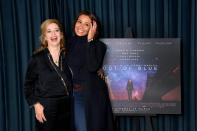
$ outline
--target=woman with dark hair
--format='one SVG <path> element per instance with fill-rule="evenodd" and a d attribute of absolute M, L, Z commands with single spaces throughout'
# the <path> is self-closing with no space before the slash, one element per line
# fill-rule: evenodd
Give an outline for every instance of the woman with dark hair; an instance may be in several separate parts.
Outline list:
<path fill-rule="evenodd" d="M 106 50 L 105 44 L 98 40 L 99 33 L 98 29 L 98 21 L 95 15 L 91 12 L 87 10 L 83 10 L 85 11 L 80 12 L 77 17 L 74 23 L 73 28 L 75 36 L 69 39 L 67 45 L 68 52 L 67 57 L 67 62 L 71 69 L 73 73 L 74 95 L 75 100 L 74 104 L 75 112 L 75 126 L 77 131 L 115 131 L 114 124 L 113 115 L 110 101 L 107 86 L 105 82 L 97 73 L 102 66 L 103 61 Z"/>
<path fill-rule="evenodd" d="M 65 50 L 64 36 L 62 31 L 62 27 L 58 21 L 54 19 L 48 19 L 43 22 L 41 26 L 41 31 L 42 33 L 40 38 L 41 40 L 41 44 L 39 49 L 35 51 L 29 62 L 26 74 L 24 85 L 24 91 L 25 97 L 30 107 L 34 107 L 35 111 L 36 125 L 36 131 L 72 131 L 72 118 L 73 120 L 72 113 L 72 109 L 71 105 L 72 105 L 71 101 L 72 95 L 72 75 L 69 68 L 66 63 L 65 58 L 66 51 Z"/>

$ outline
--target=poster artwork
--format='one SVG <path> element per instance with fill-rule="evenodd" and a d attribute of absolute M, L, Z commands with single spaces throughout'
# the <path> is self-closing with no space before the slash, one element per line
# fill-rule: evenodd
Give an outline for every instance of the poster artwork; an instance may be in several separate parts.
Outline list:
<path fill-rule="evenodd" d="M 105 79 L 108 86 L 110 98 L 112 103 L 113 112 L 118 115 L 148 114 L 181 114 L 181 82 L 180 49 L 180 39 L 169 38 L 161 39 L 135 39 L 125 38 L 123 39 L 101 39 L 107 46 L 107 50 L 104 61 L 103 65 L 103 69 L 105 73 Z"/>

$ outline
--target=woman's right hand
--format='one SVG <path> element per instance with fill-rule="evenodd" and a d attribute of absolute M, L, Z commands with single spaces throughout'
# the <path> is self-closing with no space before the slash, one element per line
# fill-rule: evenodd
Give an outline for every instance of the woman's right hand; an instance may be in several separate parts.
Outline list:
<path fill-rule="evenodd" d="M 90 23 L 90 28 L 88 34 L 88 42 L 89 42 L 93 39 L 94 39 L 96 33 L 97 25 L 96 21 L 92 21 L 94 22 L 91 24 Z"/>
<path fill-rule="evenodd" d="M 35 105 L 34 103 L 35 114 L 36 118 L 39 122 L 44 123 L 45 120 L 46 122 L 46 119 L 44 113 L 44 108 L 40 103 L 36 103 Z"/>

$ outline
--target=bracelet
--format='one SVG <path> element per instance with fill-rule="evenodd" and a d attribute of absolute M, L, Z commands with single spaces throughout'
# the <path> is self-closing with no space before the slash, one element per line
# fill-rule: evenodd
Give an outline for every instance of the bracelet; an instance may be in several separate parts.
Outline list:
<path fill-rule="evenodd" d="M 93 38 L 89 39 L 88 38 L 88 42 L 90 42 L 94 40 Z"/>

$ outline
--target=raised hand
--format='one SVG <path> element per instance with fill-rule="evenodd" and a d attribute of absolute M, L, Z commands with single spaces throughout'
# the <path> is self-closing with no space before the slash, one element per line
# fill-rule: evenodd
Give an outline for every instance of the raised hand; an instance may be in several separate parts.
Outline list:
<path fill-rule="evenodd" d="M 90 25 L 90 28 L 88 34 L 88 42 L 92 41 L 93 40 L 96 33 L 97 28 L 97 24 L 94 20 L 93 22 L 94 23 Z"/>

